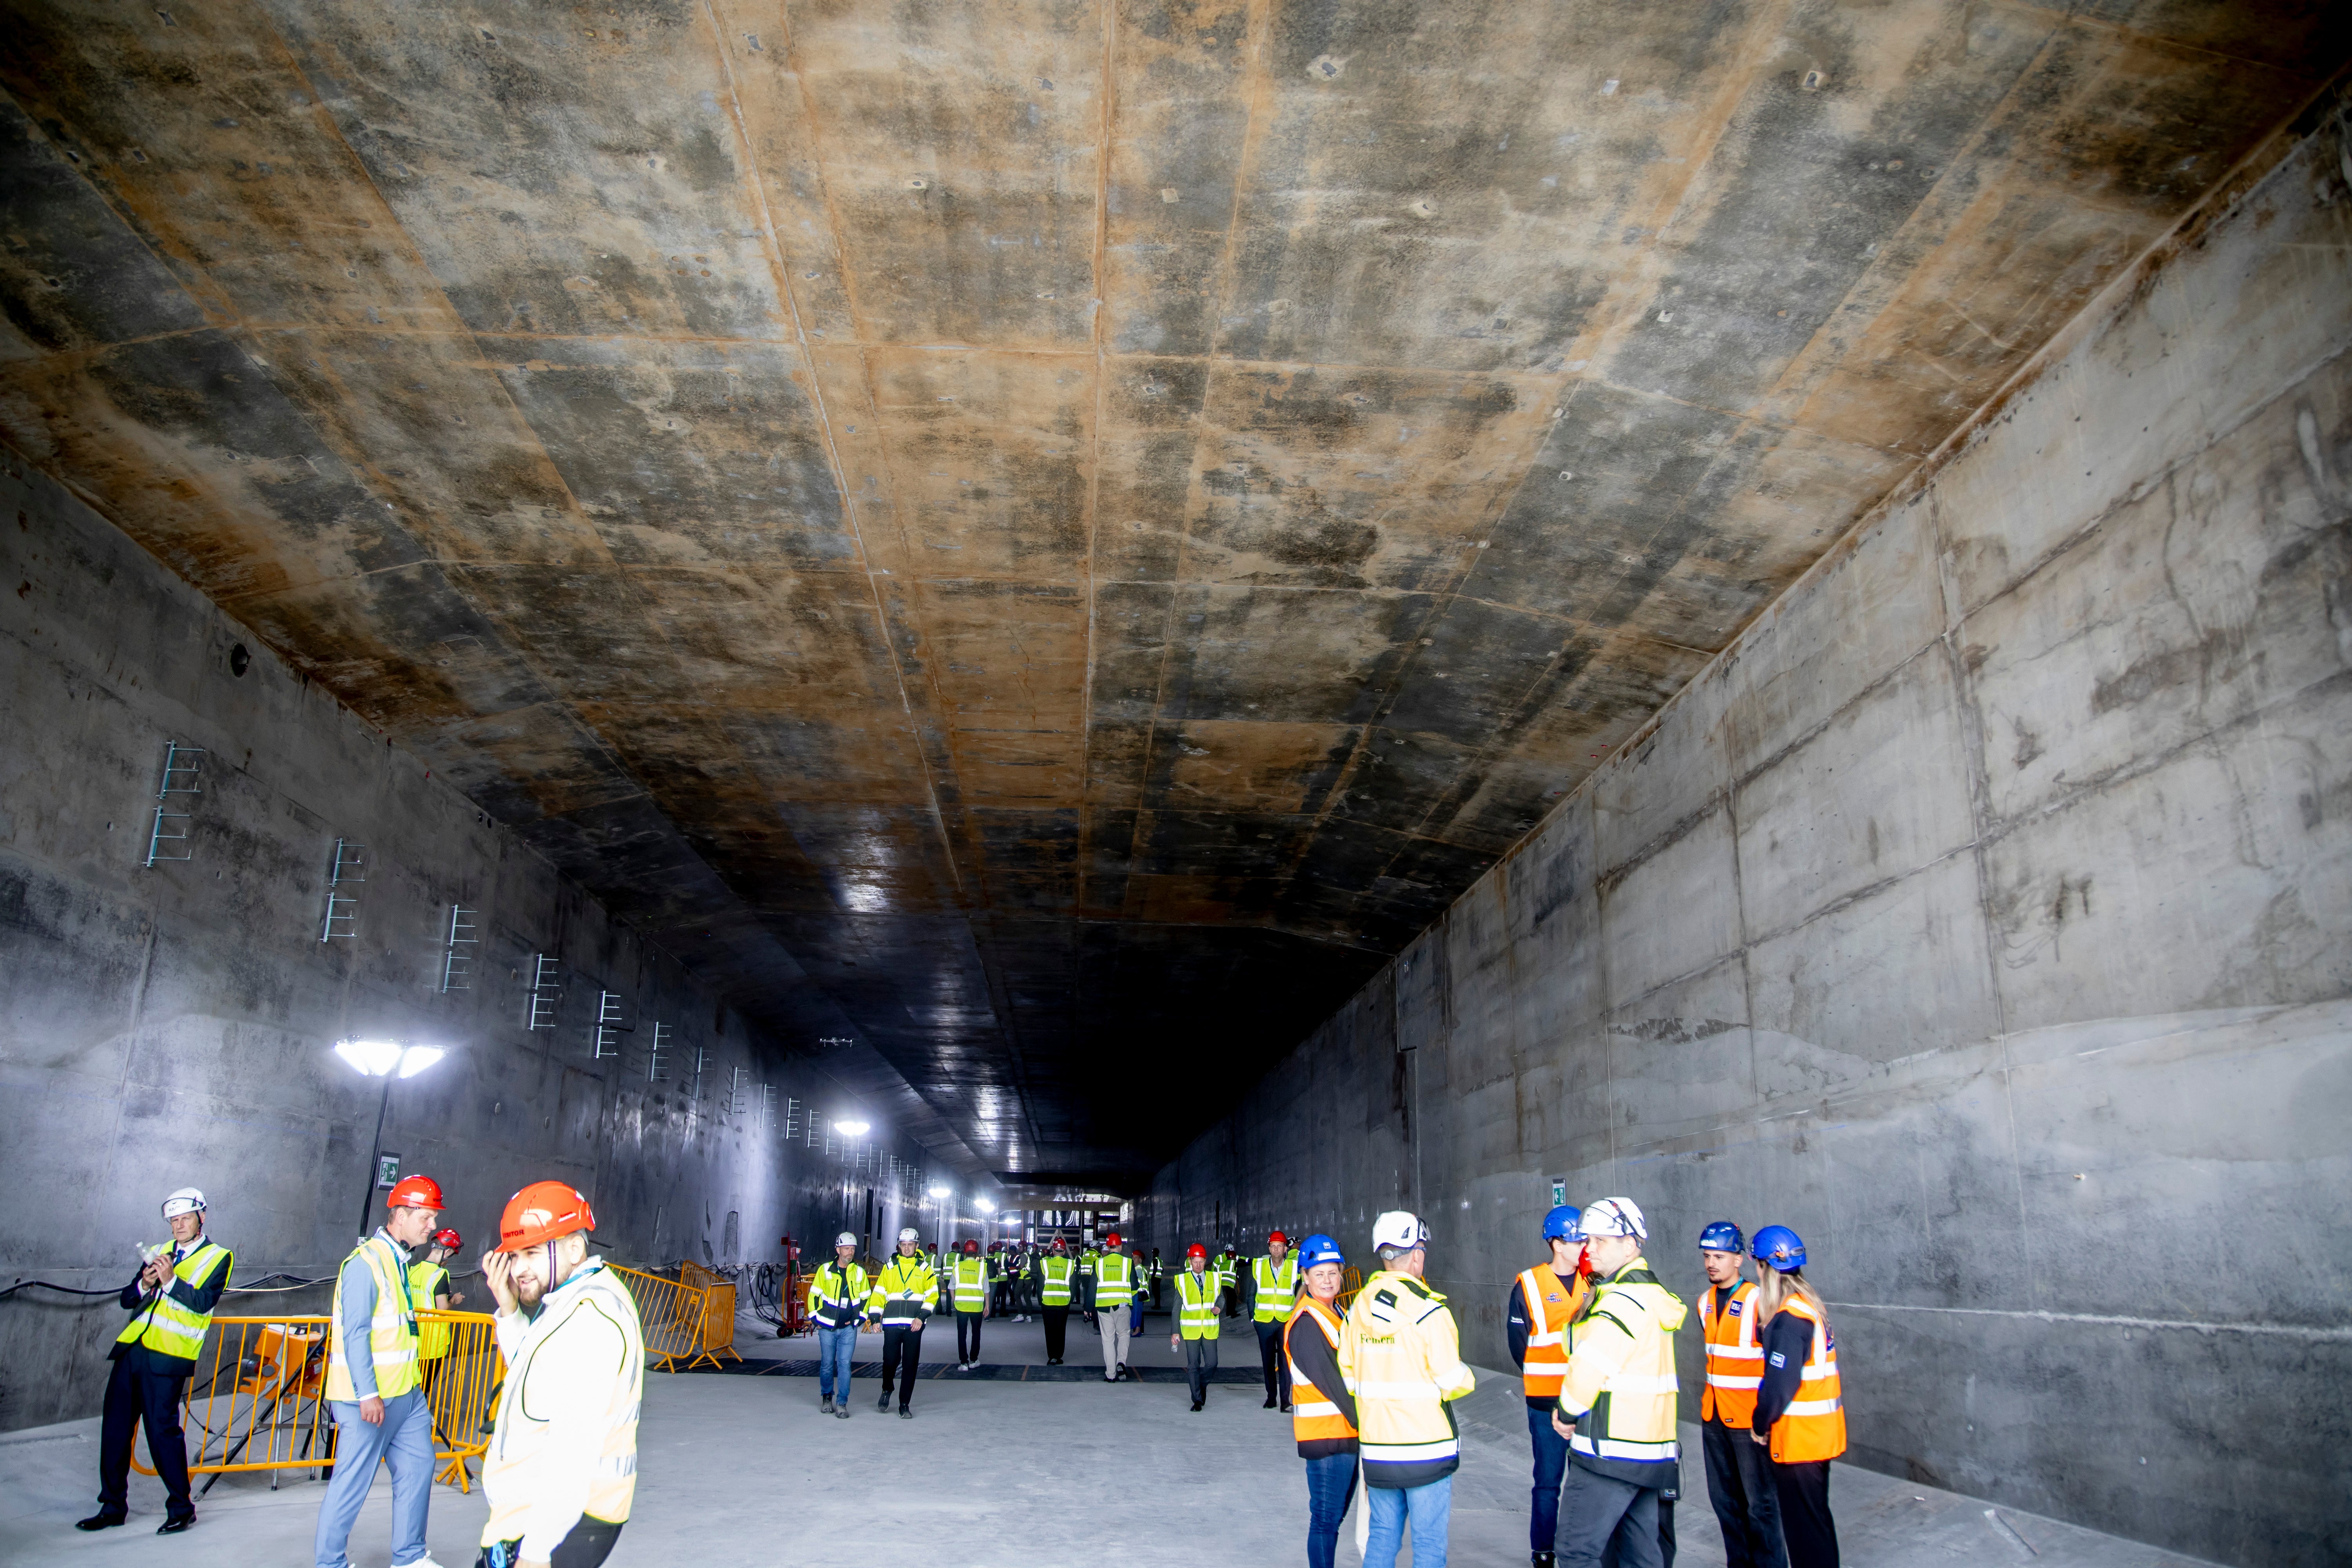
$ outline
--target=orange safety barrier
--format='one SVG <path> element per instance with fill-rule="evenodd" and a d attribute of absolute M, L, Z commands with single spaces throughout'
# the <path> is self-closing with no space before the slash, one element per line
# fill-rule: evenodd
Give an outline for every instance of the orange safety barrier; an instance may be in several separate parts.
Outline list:
<path fill-rule="evenodd" d="M 697 1286 L 690 1277 L 677 1279 L 615 1265 L 608 1265 L 630 1290 L 638 1307 L 648 1363 L 656 1371 L 673 1372 L 707 1363 L 717 1368 L 722 1356 L 741 1360 L 735 1349 L 735 1284 L 688 1262 L 681 1268 L 713 1283 Z"/>
<path fill-rule="evenodd" d="M 332 1464 L 334 1423 L 324 1394 L 330 1341 L 327 1316 L 267 1318 L 216 1316 L 183 1397 L 182 1421 L 192 1475 L 284 1470 Z M 491 1320 L 487 1314 L 424 1312 L 417 1321 L 446 1335 L 444 1353 L 424 1365 L 440 1479 L 469 1491 L 472 1476 L 467 1461 L 486 1451 L 489 1404 L 503 1373 Z M 133 1464 L 143 1475 L 155 1473 L 133 1450 Z"/>

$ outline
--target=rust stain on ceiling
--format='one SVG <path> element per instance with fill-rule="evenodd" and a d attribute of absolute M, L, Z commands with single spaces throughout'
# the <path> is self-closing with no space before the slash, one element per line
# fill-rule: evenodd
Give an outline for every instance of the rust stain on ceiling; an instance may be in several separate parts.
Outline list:
<path fill-rule="evenodd" d="M 2306 0 L 1960 0 L 1311 4 L 1162 0 L 394 6 L 349 0 L 227 0 L 205 7 L 19 0 L 0 43 L 0 431 L 294 660 L 460 785 L 788 1041 L 852 1029 L 988 1168 L 1129 1182 L 1160 1161 L 1475 878 L 2344 62 L 2344 13 Z"/>

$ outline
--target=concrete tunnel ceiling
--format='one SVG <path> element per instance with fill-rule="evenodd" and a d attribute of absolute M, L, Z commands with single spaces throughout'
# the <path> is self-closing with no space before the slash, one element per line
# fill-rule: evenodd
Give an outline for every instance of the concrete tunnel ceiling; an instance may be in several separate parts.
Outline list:
<path fill-rule="evenodd" d="M 980 1167 L 1131 1188 L 1453 900 L 2336 69 L 2344 14 L 2320 4 L 1521 0 L 1444 5 L 1048 3 L 387 6 L 358 0 L 17 5 L 6 27 L 0 420 L 8 439 L 795 1048 L 870 1046 Z"/>

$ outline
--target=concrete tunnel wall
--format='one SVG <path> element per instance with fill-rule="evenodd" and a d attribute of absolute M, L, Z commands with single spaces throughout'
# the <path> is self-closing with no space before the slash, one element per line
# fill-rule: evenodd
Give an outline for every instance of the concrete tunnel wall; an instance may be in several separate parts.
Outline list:
<path fill-rule="evenodd" d="M 2352 200 L 2343 122 L 2334 119 L 2075 325 L 2040 373 L 1917 490 L 1868 521 L 1527 840 L 1158 1178 L 1144 1210 L 1148 1245 L 1328 1227 L 1368 1269 L 1373 1214 L 1416 1206 L 1433 1226 L 1432 1277 L 1454 1300 L 1474 1362 L 1507 1367 L 1501 1301 L 1511 1275 L 1543 1256 L 1537 1228 L 1557 1176 L 1575 1202 L 1622 1192 L 1647 1208 L 1659 1273 L 1695 1300 L 1697 1229 L 1714 1217 L 1797 1227 L 1835 1316 L 1857 1463 L 2236 1564 L 2340 1563 L 2352 1514 L 2344 1389 L 2352 1371 Z M 1680 1335 L 1684 1387 L 1698 1387 L 1696 1332 Z"/>
<path fill-rule="evenodd" d="M 380 1092 L 331 1054 L 337 1038 L 394 1036 L 450 1047 L 448 1058 L 391 1092 L 382 1145 L 445 1187 L 471 1265 L 509 1194 L 532 1178 L 568 1179 L 589 1194 L 612 1256 L 629 1261 L 780 1262 L 779 1237 L 865 1228 L 870 1187 L 877 1233 L 898 1225 L 887 1158 L 923 1159 L 911 1142 L 886 1144 L 881 1175 L 782 1134 L 789 1100 L 838 1108 L 845 1094 L 723 1005 L 451 788 L 310 685 L 69 493 L 0 450 L 0 685 L 10 722 L 0 761 L 0 1280 L 117 1289 L 132 1272 L 132 1245 L 162 1238 L 161 1197 L 184 1184 L 208 1193 L 212 1234 L 237 1252 L 237 1279 L 329 1273 L 358 1226 Z M 0 1304 L 0 1430 L 94 1414 L 121 1314 L 114 1305 L 28 1289 Z M 187 816 L 186 861 L 142 867 L 166 742 L 201 746 L 201 793 L 164 803 Z M 321 939 L 328 864 L 338 837 L 367 846 L 351 938 Z M 441 992 L 440 962 L 453 902 L 478 912 L 472 988 Z M 527 971 L 542 952 L 562 965 L 552 1028 L 527 1029 Z M 226 1299 L 223 1312 L 324 1310 L 324 1291 Z M 593 1039 L 600 990 L 621 996 L 618 1055 L 597 1058 Z M 655 1022 L 675 1027 L 658 1082 L 647 1052 Z M 747 1077 L 741 1108 L 727 1104 L 737 1070 Z"/>

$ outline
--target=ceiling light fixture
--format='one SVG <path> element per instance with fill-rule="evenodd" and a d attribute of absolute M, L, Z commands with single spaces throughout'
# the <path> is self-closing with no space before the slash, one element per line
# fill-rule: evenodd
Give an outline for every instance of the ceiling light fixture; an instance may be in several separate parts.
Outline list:
<path fill-rule="evenodd" d="M 862 1137 L 870 1131 L 870 1124 L 866 1121 L 856 1120 L 839 1120 L 833 1124 L 836 1131 L 850 1137 Z"/>

